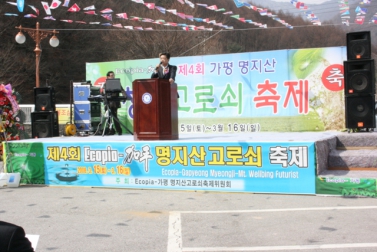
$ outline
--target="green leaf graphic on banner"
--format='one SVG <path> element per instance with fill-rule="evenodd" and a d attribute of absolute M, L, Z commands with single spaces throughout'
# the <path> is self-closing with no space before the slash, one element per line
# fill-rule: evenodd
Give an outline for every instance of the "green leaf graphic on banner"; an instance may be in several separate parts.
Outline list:
<path fill-rule="evenodd" d="M 347 196 L 358 196 L 371 197 L 375 198 L 377 194 L 376 187 L 376 179 L 360 178 L 348 178 L 326 177 L 317 177 L 316 182 L 316 194 L 329 194 Z"/>
<path fill-rule="evenodd" d="M 42 143 L 21 143 L 17 141 L 11 141 L 6 146 L 6 151 L 9 153 L 16 153 L 19 155 L 9 155 L 7 158 L 7 170 L 14 172 L 19 172 L 21 175 L 21 179 L 20 183 L 25 184 L 45 184 L 44 158 L 44 151 Z"/>
<path fill-rule="evenodd" d="M 292 58 L 292 64 L 293 70 L 295 74 L 298 79 L 304 79 L 315 70 L 321 61 L 322 59 L 322 55 L 324 50 L 319 48 L 320 49 L 307 49 L 299 50 L 295 53 L 294 54 Z"/>

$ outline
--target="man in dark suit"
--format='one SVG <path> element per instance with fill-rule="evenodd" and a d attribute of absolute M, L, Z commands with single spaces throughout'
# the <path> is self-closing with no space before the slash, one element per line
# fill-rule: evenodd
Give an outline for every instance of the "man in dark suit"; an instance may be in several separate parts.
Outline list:
<path fill-rule="evenodd" d="M 168 79 L 171 84 L 175 82 L 177 67 L 169 64 L 170 56 L 170 54 L 168 53 L 160 53 L 159 57 L 160 59 L 160 64 L 157 65 L 154 71 L 151 76 L 151 78 L 157 78 L 164 79 Z"/>
<path fill-rule="evenodd" d="M 9 223 L 1 221 L 0 222 L 0 251 L 3 252 L 33 252 L 34 250 L 30 242 L 25 236 L 25 232 L 23 228 L 19 226 Z"/>

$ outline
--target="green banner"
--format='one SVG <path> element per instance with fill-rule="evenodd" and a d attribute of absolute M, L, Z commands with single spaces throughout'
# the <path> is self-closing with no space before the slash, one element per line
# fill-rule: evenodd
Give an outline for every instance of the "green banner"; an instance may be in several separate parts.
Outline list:
<path fill-rule="evenodd" d="M 25 184 L 45 184 L 44 157 L 43 145 L 42 142 L 37 143 L 19 142 L 7 142 L 6 147 L 4 153 L 4 167 L 6 167 L 6 172 L 21 173 L 21 178 L 20 183 Z"/>
<path fill-rule="evenodd" d="M 360 178 L 351 178 L 329 177 L 317 177 L 316 182 L 316 194 L 329 194 L 333 195 L 354 196 L 376 197 L 377 192 L 376 187 L 376 179 Z"/>

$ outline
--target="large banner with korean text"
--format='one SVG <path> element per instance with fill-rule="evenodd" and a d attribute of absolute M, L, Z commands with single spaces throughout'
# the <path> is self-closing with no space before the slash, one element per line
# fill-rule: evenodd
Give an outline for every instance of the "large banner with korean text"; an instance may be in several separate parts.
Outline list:
<path fill-rule="evenodd" d="M 315 156 L 314 143 L 300 142 L 291 143 L 287 142 L 277 143 L 217 142 L 176 142 L 172 141 L 156 142 L 140 142 L 114 142 L 108 145 L 102 142 L 78 143 L 73 144 L 44 142 L 45 172 L 45 185 L 90 186 L 126 188 L 152 189 L 195 190 L 206 190 L 236 192 L 261 192 L 282 193 L 315 194 Z"/>
<path fill-rule="evenodd" d="M 343 67 L 343 61 L 347 59 L 345 47 L 331 47 L 326 48 L 300 49 L 201 56 L 179 57 L 172 57 L 169 63 L 178 67 L 176 80 L 179 94 L 179 123 L 180 133 L 207 133 L 273 131 L 319 131 L 344 128 Z M 100 85 L 104 82 L 107 71 L 113 70 L 128 94 L 132 97 L 132 80 L 150 78 L 159 58 L 151 59 L 118 61 L 114 62 L 87 63 L 86 68 L 87 80 L 91 80 L 94 85 Z M 119 112 L 124 123 L 131 128 L 133 117 L 133 104 L 131 99 L 124 104 Z"/>

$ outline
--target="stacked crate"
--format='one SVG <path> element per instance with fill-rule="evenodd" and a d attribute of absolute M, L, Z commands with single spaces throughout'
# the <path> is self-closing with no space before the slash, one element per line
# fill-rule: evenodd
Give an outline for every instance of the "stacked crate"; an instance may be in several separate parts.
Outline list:
<path fill-rule="evenodd" d="M 94 95 L 91 93 L 93 92 L 95 96 L 96 87 L 92 87 L 86 83 L 76 82 L 73 83 L 74 117 L 74 121 L 76 128 L 78 132 L 96 132 L 101 120 L 101 103 L 97 101 L 89 101 L 88 99 L 90 95 Z"/>

